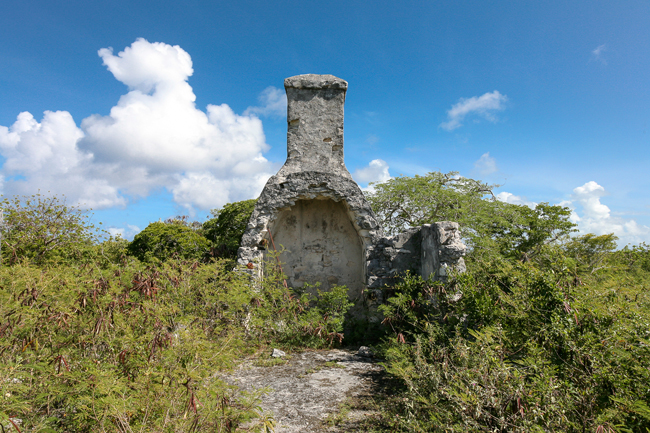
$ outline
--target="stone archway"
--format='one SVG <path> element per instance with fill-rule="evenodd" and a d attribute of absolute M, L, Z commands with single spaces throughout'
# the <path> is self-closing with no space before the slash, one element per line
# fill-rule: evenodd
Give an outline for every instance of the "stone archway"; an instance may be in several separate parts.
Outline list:
<path fill-rule="evenodd" d="M 352 222 L 345 204 L 324 197 L 319 199 L 307 200 L 297 200 L 294 206 L 280 211 L 274 221 L 269 224 L 269 229 L 273 238 L 273 242 L 280 253 L 280 261 L 290 287 L 303 287 L 305 283 L 312 284 L 319 282 L 321 290 L 327 290 L 336 285 L 348 286 L 350 299 L 358 299 L 365 284 L 365 264 L 363 243 Z"/>

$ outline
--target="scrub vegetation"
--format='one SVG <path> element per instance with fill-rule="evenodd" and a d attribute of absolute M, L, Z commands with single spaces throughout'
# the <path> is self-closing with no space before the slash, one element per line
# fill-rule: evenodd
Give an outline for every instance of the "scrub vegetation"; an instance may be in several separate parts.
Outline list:
<path fill-rule="evenodd" d="M 230 203 L 203 224 L 180 217 L 151 224 L 132 241 L 108 237 L 90 223 L 89 215 L 57 198 L 41 196 L 8 198 L 3 200 L 2 263 L 0 270 L 0 429 L 7 431 L 193 431 L 197 432 L 272 431 L 274 420 L 259 409 L 259 394 L 241 394 L 219 378 L 243 358 L 259 359 L 274 346 L 288 351 L 348 344 L 371 344 L 382 358 L 393 390 L 375 401 L 382 413 L 366 421 L 367 431 L 426 432 L 650 432 L 650 247 L 644 244 L 617 249 L 615 235 L 574 235 L 568 209 L 541 203 L 535 209 L 495 201 L 489 185 L 453 174 L 431 173 L 426 176 L 397 178 L 377 186 L 369 199 L 386 227 L 394 231 L 432 221 L 459 220 L 469 247 L 468 272 L 441 283 L 406 274 L 397 285 L 384 288 L 383 323 L 371 340 L 367 332 L 353 329 L 364 324 L 344 321 L 350 305 L 345 286 L 313 295 L 287 288 L 274 259 L 267 264 L 265 280 L 253 287 L 245 273 L 235 271 L 233 258 L 255 201 Z M 351 335 L 364 335 L 364 341 L 350 341 Z"/>
<path fill-rule="evenodd" d="M 380 345 L 388 374 L 400 385 L 397 390 L 382 403 L 384 414 L 372 422 L 372 430 L 406 432 L 650 432 L 650 247 L 645 244 L 617 249 L 614 234 L 570 236 L 574 229 L 568 209 L 543 203 L 533 209 L 499 202 L 491 198 L 491 186 L 473 180 L 457 177 L 455 173 L 432 173 L 421 177 L 393 179 L 376 187 L 376 194 L 370 199 L 389 228 L 443 219 L 459 220 L 470 248 L 467 273 L 455 276 L 445 283 L 426 281 L 410 274 L 401 283 L 385 289 L 386 304 L 380 307 L 387 332 Z"/>

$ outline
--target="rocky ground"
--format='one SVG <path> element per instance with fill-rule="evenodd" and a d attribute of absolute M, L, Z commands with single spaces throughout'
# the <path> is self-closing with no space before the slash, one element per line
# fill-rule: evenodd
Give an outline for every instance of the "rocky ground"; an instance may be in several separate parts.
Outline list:
<path fill-rule="evenodd" d="M 371 357 L 363 348 L 359 351 L 340 349 L 297 353 L 278 358 L 271 357 L 270 352 L 259 358 L 245 361 L 233 372 L 224 377 L 226 381 L 242 390 L 251 391 L 267 387 L 268 393 L 262 397 L 261 407 L 266 413 L 271 413 L 276 422 L 275 433 L 342 432 L 363 431 L 363 425 L 367 418 L 378 414 L 378 410 L 374 404 L 372 396 L 380 391 L 380 380 L 383 369 L 375 358 Z"/>

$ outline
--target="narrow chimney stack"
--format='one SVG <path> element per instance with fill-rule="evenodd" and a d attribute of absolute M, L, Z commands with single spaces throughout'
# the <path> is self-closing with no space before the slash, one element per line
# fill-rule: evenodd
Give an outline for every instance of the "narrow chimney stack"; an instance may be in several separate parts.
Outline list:
<path fill-rule="evenodd" d="M 331 75 L 306 74 L 287 78 L 284 82 L 288 101 L 287 160 L 278 175 L 285 176 L 292 173 L 314 171 L 334 174 L 352 179 L 344 163 L 343 143 L 344 105 L 348 82 Z"/>

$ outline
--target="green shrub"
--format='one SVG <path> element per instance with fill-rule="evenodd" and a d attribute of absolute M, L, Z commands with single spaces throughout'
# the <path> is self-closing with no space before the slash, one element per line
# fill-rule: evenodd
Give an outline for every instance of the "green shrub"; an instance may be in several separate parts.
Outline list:
<path fill-rule="evenodd" d="M 404 391 L 394 401 L 385 423 L 397 431 L 561 431 L 572 432 L 595 431 L 644 431 L 650 428 L 650 371 L 646 368 L 650 363 L 650 301 L 646 287 L 626 283 L 620 278 L 618 287 L 608 288 L 593 281 L 578 286 L 573 273 L 551 267 L 541 270 L 527 264 L 502 262 L 486 263 L 446 285 L 429 283 L 413 277 L 405 279 L 383 309 L 391 335 L 384 347 L 388 371 L 404 384 Z"/>
<path fill-rule="evenodd" d="M 9 419 L 21 419 L 21 431 L 213 431 L 234 432 L 244 421 L 253 420 L 252 429 L 271 422 L 258 412 L 259 394 L 238 394 L 215 373 L 233 366 L 237 360 L 271 344 L 292 347 L 324 347 L 339 343 L 342 319 L 348 306 L 346 288 L 338 287 L 313 299 L 297 296 L 278 279 L 264 281 L 261 288 L 252 287 L 247 274 L 231 271 L 231 262 L 226 260 L 203 264 L 192 261 L 169 260 L 148 266 L 132 259 L 117 267 L 108 261 L 102 266 L 37 266 L 21 263 L 0 269 L 0 424 L 9 427 Z"/>
<path fill-rule="evenodd" d="M 142 261 L 148 261 L 154 258 L 163 261 L 171 258 L 190 259 L 199 260 L 205 257 L 209 248 L 209 241 L 190 227 L 183 224 L 172 222 L 168 223 L 162 222 L 155 222 L 150 224 L 141 232 L 136 235 L 128 247 L 128 253 Z"/>
<path fill-rule="evenodd" d="M 68 206 L 65 202 L 65 198 L 36 194 L 32 196 L 24 196 L 4 197 L 0 203 L 4 219 L 2 226 L 2 263 L 11 265 L 25 260 L 37 264 L 56 261 L 78 261 L 92 255 L 92 245 L 98 240 L 99 232 L 90 221 L 90 216 L 84 211 L 74 206 Z"/>
<path fill-rule="evenodd" d="M 286 287 L 284 279 L 272 259 L 267 265 L 265 272 L 266 277 L 254 295 L 250 303 L 256 307 L 248 322 L 249 332 L 257 337 L 259 341 L 276 341 L 287 346 L 316 348 L 329 347 L 341 343 L 344 337 L 343 328 L 346 313 L 353 304 L 348 299 L 348 289 L 344 286 L 334 286 L 328 291 L 316 290 L 317 296 L 310 295 L 307 290 L 317 286 L 309 286 L 302 289 L 294 289 Z"/>
<path fill-rule="evenodd" d="M 177 262 L 170 262 L 159 268 L 144 268 L 140 265 L 103 271 L 88 267 L 85 271 L 70 267 L 43 269 L 18 265 L 0 271 L 0 315 L 3 319 L 0 334 L 0 388 L 3 400 L 0 411 L 0 418 L 3 423 L 10 417 L 22 419 L 24 429 L 67 431 L 127 431 L 131 429 L 199 431 L 234 428 L 240 421 L 255 414 L 253 400 L 236 402 L 229 388 L 214 375 L 215 370 L 226 367 L 247 351 L 240 328 L 250 297 L 249 289 L 242 278 L 217 265 L 201 267 Z"/>
<path fill-rule="evenodd" d="M 235 258 L 247 225 L 255 206 L 257 199 L 253 199 L 226 204 L 220 209 L 211 210 L 213 217 L 203 224 L 204 236 L 211 241 L 218 257 L 231 258 Z"/>

